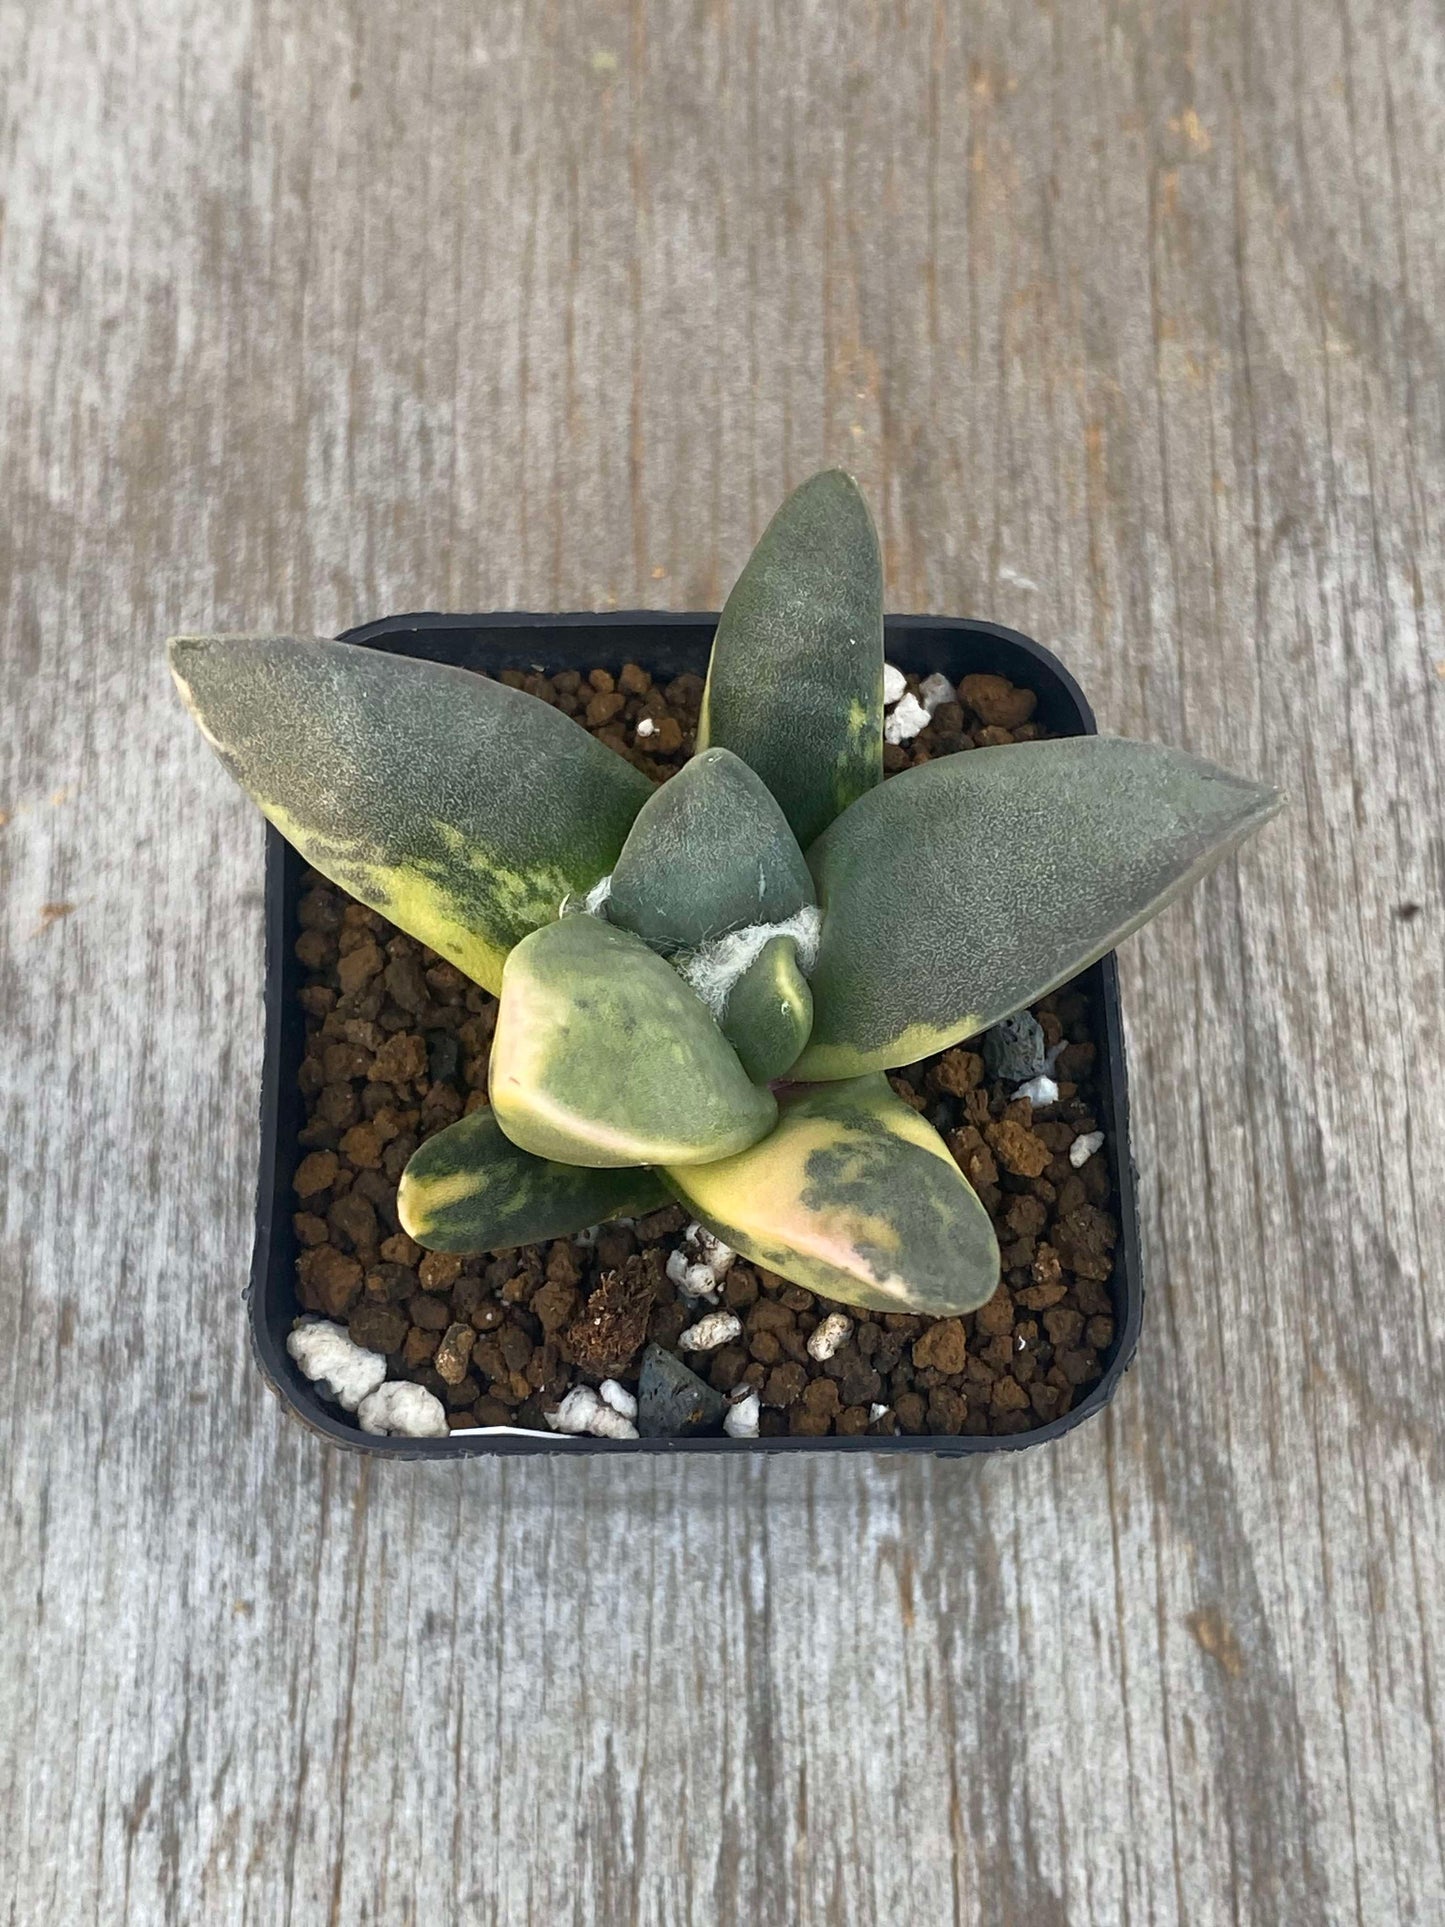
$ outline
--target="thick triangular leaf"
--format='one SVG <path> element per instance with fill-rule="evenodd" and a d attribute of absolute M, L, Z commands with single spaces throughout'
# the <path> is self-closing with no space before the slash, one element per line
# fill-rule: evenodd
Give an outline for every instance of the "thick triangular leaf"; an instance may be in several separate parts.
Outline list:
<path fill-rule="evenodd" d="M 806 1043 L 812 1023 L 812 998 L 808 983 L 799 967 L 797 945 L 790 936 L 773 937 L 731 989 L 722 1021 L 723 1031 L 753 1082 L 766 1083 L 785 1075 Z"/>
<path fill-rule="evenodd" d="M 742 1154 L 714 1163 L 665 1173 L 677 1196 L 716 1235 L 752 1260 L 823 1296 L 887 1312 L 953 1316 L 975 1309 L 993 1294 L 999 1278 L 998 1246 L 987 1214 L 932 1126 L 894 1095 L 883 1075 L 781 1093 L 779 1124 L 769 1136 Z"/>
<path fill-rule="evenodd" d="M 785 816 L 761 779 L 731 751 L 713 747 L 693 757 L 646 801 L 633 824 L 613 872 L 606 908 L 608 918 L 662 952 L 691 948 L 748 925 L 780 923 L 814 900 L 812 878 Z"/>
<path fill-rule="evenodd" d="M 223 762 L 277 827 L 317 869 L 495 991 L 506 954 L 521 937 L 557 915 L 563 896 L 585 891 L 611 868 L 633 819 L 652 790 L 648 780 L 558 710 L 526 694 L 460 669 L 325 640 L 223 636 L 175 638 L 169 646 L 172 671 L 187 706 Z"/>
<path fill-rule="evenodd" d="M 490 1067 L 490 1094 L 498 1122 L 512 1141 L 535 1155 L 590 1167 L 686 1163 L 733 1154 L 766 1133 L 777 1115 L 772 1095 L 750 1082 L 708 1009 L 672 967 L 630 933 L 583 913 L 538 930 L 516 947 L 506 962 Z"/>
<path fill-rule="evenodd" d="M 832 819 L 882 778 L 882 579 L 877 537 L 866 505 L 851 476 L 834 469 L 816 475 L 793 493 L 773 517 L 727 600 L 714 641 L 697 742 L 730 748 L 759 775 L 780 804 L 804 849 Z"/>
<path fill-rule="evenodd" d="M 669 1190 L 654 1173 L 641 1169 L 589 1169 L 531 1156 L 504 1135 L 490 1109 L 482 1108 L 439 1131 L 415 1152 L 402 1173 L 396 1205 L 404 1231 L 426 1249 L 467 1253 L 511 1248 L 569 1236 L 597 1223 L 651 1211 L 669 1200 Z"/>
<path fill-rule="evenodd" d="M 862 799 L 808 851 L 824 915 L 818 959 L 810 978 L 815 1007 L 812 1035 L 792 1075 L 802 1079 L 843 1078 L 919 1060 L 991 1025 L 1050 991 L 1120 942 L 1270 818 L 1282 804 L 1278 793 L 1175 750 L 1113 738 L 1083 737 L 962 752 L 907 771 Z"/>

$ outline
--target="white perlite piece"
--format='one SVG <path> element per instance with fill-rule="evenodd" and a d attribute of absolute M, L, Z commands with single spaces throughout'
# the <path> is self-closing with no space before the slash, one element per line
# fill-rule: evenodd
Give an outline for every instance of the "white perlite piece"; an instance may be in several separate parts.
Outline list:
<path fill-rule="evenodd" d="M 355 1411 L 362 1400 L 386 1379 L 386 1358 L 356 1345 L 341 1325 L 319 1319 L 294 1329 L 287 1338 L 287 1351 L 307 1378 L 320 1384 L 322 1391 L 348 1411 Z"/>
<path fill-rule="evenodd" d="M 423 1438 L 448 1436 L 449 1430 L 444 1407 L 439 1399 L 423 1386 L 405 1381 L 389 1381 L 381 1385 L 361 1402 L 357 1414 L 361 1430 L 371 1434 L 387 1434 Z"/>
<path fill-rule="evenodd" d="M 638 738 L 646 738 L 656 733 L 656 724 L 653 718 L 645 715 L 636 725 L 635 734 Z"/>
<path fill-rule="evenodd" d="M 687 1352 L 698 1352 L 714 1350 L 740 1336 L 742 1331 L 741 1321 L 734 1313 L 721 1311 L 708 1314 L 692 1326 L 682 1332 L 677 1342 L 679 1350 Z"/>
<path fill-rule="evenodd" d="M 578 1386 L 565 1395 L 556 1409 L 545 1414 L 548 1424 L 556 1431 L 571 1435 L 580 1435 L 588 1432 L 592 1421 L 603 1409 L 602 1402 L 596 1391 L 586 1386 Z"/>
<path fill-rule="evenodd" d="M 639 1437 L 638 1429 L 633 1421 L 607 1403 L 599 1401 L 598 1410 L 588 1428 L 590 1435 L 601 1438 L 618 1439 L 635 1439 Z"/>
<path fill-rule="evenodd" d="M 635 1421 L 638 1409 L 636 1397 L 621 1383 L 612 1378 L 602 1382 L 599 1388 L 599 1396 L 606 1405 L 626 1419 Z"/>
<path fill-rule="evenodd" d="M 906 693 L 884 721 L 884 738 L 886 743 L 897 746 L 917 736 L 931 722 L 930 712 L 910 693 Z"/>
<path fill-rule="evenodd" d="M 938 708 L 944 704 L 954 702 L 956 693 L 954 687 L 948 679 L 941 674 L 935 673 L 926 678 L 920 686 L 920 698 L 930 718 L 934 715 Z"/>
<path fill-rule="evenodd" d="M 1058 1102 L 1059 1092 L 1058 1087 L 1054 1080 L 1046 1074 L 1040 1074 L 1018 1087 L 1015 1096 L 1028 1098 L 1035 1107 L 1044 1107 Z"/>
<path fill-rule="evenodd" d="M 774 923 L 749 925 L 703 945 L 689 953 L 681 953 L 672 960 L 679 973 L 720 1021 L 725 1014 L 729 995 L 735 983 L 775 936 L 790 936 L 797 946 L 799 967 L 807 977 L 816 962 L 822 911 L 815 905 L 808 905 L 786 920 Z"/>
<path fill-rule="evenodd" d="M 888 1404 L 874 1403 L 870 1405 L 870 1423 L 876 1423 L 890 1412 L 891 1408 Z"/>
<path fill-rule="evenodd" d="M 1069 1150 L 1069 1161 L 1074 1169 L 1079 1169 L 1102 1148 L 1104 1141 L 1104 1134 L 1101 1130 L 1081 1135 L 1074 1140 Z"/>
<path fill-rule="evenodd" d="M 893 665 L 885 663 L 883 673 L 883 699 L 885 706 L 890 707 L 899 701 L 906 692 L 906 678 L 903 672 Z"/>
<path fill-rule="evenodd" d="M 601 1388 L 600 1393 L 587 1386 L 576 1387 L 565 1396 L 556 1410 L 546 1415 L 548 1423 L 555 1430 L 571 1435 L 588 1435 L 602 1438 L 634 1439 L 639 1436 L 635 1423 L 636 1401 L 619 1382 L 607 1380 Z"/>
<path fill-rule="evenodd" d="M 741 1439 L 754 1438 L 759 1435 L 760 1399 L 758 1392 L 750 1386 L 743 1385 L 735 1388 L 729 1399 L 729 1407 L 723 1419 L 724 1431 L 728 1436 Z"/>
<path fill-rule="evenodd" d="M 823 1319 L 807 1340 L 807 1351 L 812 1358 L 823 1363 L 832 1358 L 849 1337 L 853 1329 L 851 1320 L 843 1313 L 832 1313 Z"/>
<path fill-rule="evenodd" d="M 687 1298 L 715 1302 L 721 1287 L 721 1282 L 710 1266 L 692 1259 L 685 1251 L 679 1249 L 672 1252 L 667 1260 L 666 1275 Z"/>
<path fill-rule="evenodd" d="M 694 1221 L 685 1228 L 683 1235 L 685 1243 L 691 1245 L 698 1254 L 698 1262 L 707 1266 L 718 1280 L 725 1276 L 736 1258 L 736 1252 L 699 1222 Z"/>
<path fill-rule="evenodd" d="M 632 1418 L 588 1386 L 578 1386 L 566 1394 L 557 1408 L 545 1415 L 548 1423 L 554 1430 L 569 1435 L 586 1435 L 616 1439 L 636 1439 L 639 1435 Z M 630 1396 L 613 1381 L 607 1381 L 624 1399 Z"/>

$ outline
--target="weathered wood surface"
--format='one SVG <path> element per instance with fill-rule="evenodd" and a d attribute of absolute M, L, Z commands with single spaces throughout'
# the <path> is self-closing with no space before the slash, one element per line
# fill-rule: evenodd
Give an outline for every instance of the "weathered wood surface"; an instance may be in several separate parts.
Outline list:
<path fill-rule="evenodd" d="M 517 0 L 382 7 L 313 0 L 0 0 L 0 491 L 3 1450 L 0 1901 L 9 1923 L 1004 1923 L 1433 1923 L 1445 1918 L 1441 1447 L 1445 1172 L 1442 956 L 1445 35 L 1432 0 L 1219 0 L 1219 4 Z M 339 626 L 403 608 L 713 606 L 784 487 L 829 459 L 853 465 L 879 508 L 893 607 L 992 614 L 1059 648 L 1111 727 L 1179 743 L 1287 784 L 1294 812 L 1124 956 L 1152 1293 L 1141 1360 L 1110 1415 L 1053 1450 L 989 1463 L 381 1465 L 326 1453 L 263 1394 L 242 1330 L 258 1080 L 260 825 L 177 714 L 157 645 L 176 626 Z"/>

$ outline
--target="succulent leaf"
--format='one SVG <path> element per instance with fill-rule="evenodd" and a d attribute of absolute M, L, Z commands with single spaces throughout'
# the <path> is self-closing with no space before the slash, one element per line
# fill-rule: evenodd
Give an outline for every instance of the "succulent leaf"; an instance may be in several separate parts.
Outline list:
<path fill-rule="evenodd" d="M 606 908 L 608 918 L 662 952 L 692 948 L 744 926 L 782 922 L 815 900 L 810 871 L 784 814 L 760 777 L 728 749 L 711 748 L 693 757 L 646 801 L 633 824 L 613 872 Z"/>
<path fill-rule="evenodd" d="M 975 1309 L 993 1294 L 999 1277 L 999 1253 L 988 1215 L 932 1127 L 895 1096 L 883 1075 L 781 1093 L 779 1124 L 767 1138 L 740 1154 L 718 1162 L 665 1173 L 678 1198 L 715 1234 L 753 1260 L 824 1296 L 888 1312 L 951 1316 Z"/>
<path fill-rule="evenodd" d="M 402 1174 L 396 1204 L 403 1229 L 419 1244 L 430 1250 L 467 1253 L 511 1248 L 567 1236 L 609 1219 L 648 1212 L 667 1202 L 671 1193 L 654 1173 L 641 1169 L 590 1169 L 531 1156 L 507 1139 L 489 1108 L 482 1108 L 439 1131 L 414 1153 Z"/>
<path fill-rule="evenodd" d="M 767 528 L 729 595 L 714 640 L 697 738 L 699 749 L 716 744 L 730 748 L 756 772 L 779 802 L 802 848 L 882 777 L 882 573 L 877 538 L 866 504 L 853 479 L 838 469 L 817 474 L 788 497 Z"/>
<path fill-rule="evenodd" d="M 634 935 L 582 914 L 548 925 L 525 938 L 506 960 L 490 1069 L 491 1101 L 501 1128 L 514 1143 L 535 1155 L 590 1167 L 690 1163 L 731 1155 L 765 1135 L 777 1114 L 771 1093 L 751 1083 L 709 1011 L 673 968 Z"/>
<path fill-rule="evenodd" d="M 748 1076 L 761 1085 L 783 1076 L 797 1058 L 810 1034 L 813 1008 L 811 990 L 799 966 L 797 944 L 790 936 L 773 937 L 731 989 L 722 1023 L 722 1031 L 733 1046 Z"/>
<path fill-rule="evenodd" d="M 813 1033 L 792 1074 L 801 1079 L 836 1079 L 916 1061 L 991 1025 L 1048 992 L 1117 945 L 1278 811 L 1279 793 L 1175 750 L 1115 738 L 1083 737 L 970 751 L 934 760 L 900 775 L 859 801 L 808 852 L 824 914 L 818 959 L 810 977 L 815 1006 Z"/>
<path fill-rule="evenodd" d="M 584 892 L 609 870 L 650 787 L 648 780 L 559 711 L 535 698 L 465 670 L 331 641 L 282 637 L 176 637 L 168 647 L 172 672 L 189 710 L 229 771 L 314 867 L 494 991 L 507 953 L 522 936 L 553 918 L 568 891 Z"/>

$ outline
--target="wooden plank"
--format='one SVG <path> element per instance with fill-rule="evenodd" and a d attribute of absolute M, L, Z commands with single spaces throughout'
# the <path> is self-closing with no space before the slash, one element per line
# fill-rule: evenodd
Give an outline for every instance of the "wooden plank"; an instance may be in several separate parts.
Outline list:
<path fill-rule="evenodd" d="M 548 1922 L 1427 1923 L 1444 1913 L 1441 1484 L 1445 989 L 1442 98 L 1438 15 L 1424 0 L 1136 6 L 608 1 L 357 9 L 335 0 L 13 0 L 0 8 L 0 466 L 5 728 L 0 733 L 0 1304 L 4 1315 L 0 1886 L 11 1923 Z M 1052 1451 L 988 1463 L 380 1466 L 323 1452 L 263 1395 L 242 1336 L 259 1056 L 259 826 L 177 715 L 158 642 L 181 625 L 338 627 L 400 607 L 713 607 L 784 487 L 830 459 L 854 467 L 880 511 L 893 607 L 991 614 L 1059 648 L 1113 729 L 1170 740 L 1286 783 L 1292 814 L 1124 954 L 1152 1294 L 1141 1362 L 1109 1416 Z"/>

